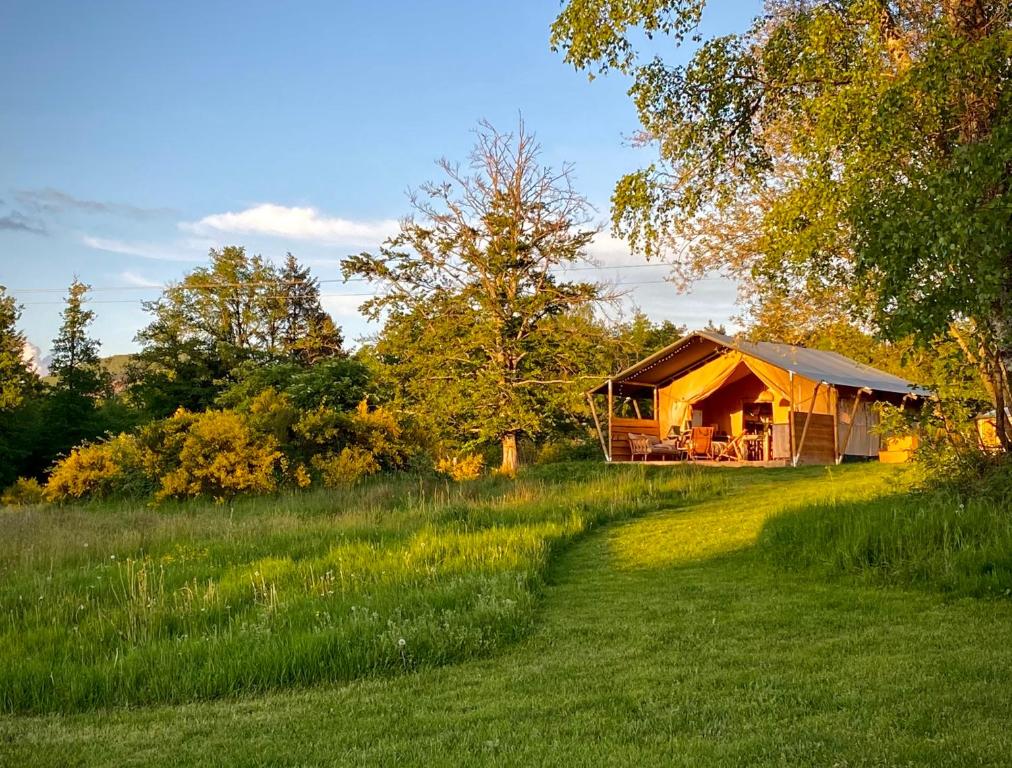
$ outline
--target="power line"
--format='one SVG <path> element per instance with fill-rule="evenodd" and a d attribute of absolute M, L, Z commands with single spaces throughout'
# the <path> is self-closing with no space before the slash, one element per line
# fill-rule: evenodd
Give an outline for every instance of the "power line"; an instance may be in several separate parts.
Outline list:
<path fill-rule="evenodd" d="M 184 285 L 180 283 L 172 283 L 143 285 L 89 286 L 89 293 L 124 291 L 164 291 L 173 286 L 187 290 L 217 290 L 233 288 L 278 285 L 280 281 L 249 281 L 241 283 L 216 283 Z M 646 264 L 616 265 L 593 265 L 578 267 L 566 267 L 560 269 L 563 274 L 570 272 L 616 270 L 669 267 L 666 263 L 648 263 Z M 8 288 L 11 293 L 64 293 L 68 289 L 64 286 L 58 287 Z M 366 278 L 328 278 L 314 280 L 318 284 L 342 284 L 367 282 Z M 289 281 L 280 284 L 289 285 L 300 285 L 310 281 Z"/>
<path fill-rule="evenodd" d="M 141 304 L 146 300 L 140 299 L 88 299 L 87 304 Z M 376 292 L 367 292 L 365 293 L 342 293 L 320 294 L 320 298 L 365 298 L 377 296 Z M 630 287 L 642 285 L 669 284 L 668 280 L 650 280 L 646 281 L 632 281 L 611 283 L 616 287 Z M 53 301 L 37 301 L 19 302 L 23 306 L 62 305 L 66 302 L 60 300 Z M 243 287 L 251 284 L 220 284 L 214 287 L 208 286 L 209 290 L 231 287 Z M 262 297 L 263 298 L 274 298 L 281 299 L 285 296 Z"/>

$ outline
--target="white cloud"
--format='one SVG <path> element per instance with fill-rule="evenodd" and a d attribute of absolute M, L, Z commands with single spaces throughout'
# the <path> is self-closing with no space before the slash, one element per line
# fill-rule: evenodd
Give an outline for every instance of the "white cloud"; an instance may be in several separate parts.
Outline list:
<path fill-rule="evenodd" d="M 23 345 L 22 358 L 24 362 L 28 363 L 32 370 L 41 376 L 48 376 L 48 367 L 45 360 L 41 357 L 41 349 L 37 346 L 26 340 Z"/>
<path fill-rule="evenodd" d="M 137 273 L 129 271 L 124 271 L 119 274 L 119 279 L 129 285 L 142 288 L 161 288 L 163 284 L 145 277 Z"/>
<path fill-rule="evenodd" d="M 98 250 L 127 255 L 136 256 L 147 259 L 163 261 L 192 262 L 202 261 L 203 256 L 197 243 L 190 241 L 179 244 L 164 244 L 134 241 L 126 241 L 86 235 L 82 237 L 82 242 L 89 247 Z"/>
<path fill-rule="evenodd" d="M 355 296 L 347 295 L 323 294 L 321 297 L 321 304 L 326 311 L 336 319 L 341 318 L 360 317 L 359 308 L 370 297 L 359 295 Z"/>
<path fill-rule="evenodd" d="M 179 226 L 185 230 L 201 234 L 228 233 L 289 238 L 335 245 L 356 245 L 375 244 L 398 232 L 398 224 L 396 220 L 357 221 L 329 216 L 312 207 L 291 207 L 268 203 L 264 203 L 236 212 L 227 212 L 209 215 L 196 222 L 184 223 Z"/>
<path fill-rule="evenodd" d="M 647 263 L 642 256 L 632 254 L 629 245 L 623 240 L 613 235 L 606 230 L 597 234 L 588 246 L 587 251 L 588 256 L 603 266 L 622 266 Z"/>

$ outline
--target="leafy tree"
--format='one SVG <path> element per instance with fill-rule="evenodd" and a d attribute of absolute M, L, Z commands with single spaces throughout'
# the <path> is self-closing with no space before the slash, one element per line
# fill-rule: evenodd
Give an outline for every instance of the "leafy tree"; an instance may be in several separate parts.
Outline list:
<path fill-rule="evenodd" d="M 823 307 L 828 317 L 846 311 L 895 340 L 911 334 L 923 346 L 957 334 L 961 347 L 977 362 L 999 415 L 1009 401 L 1009 366 L 1012 359 L 1012 233 L 1008 216 L 1012 167 L 1012 17 L 1005 2 L 966 0 L 906 3 L 883 0 L 772 1 L 747 32 L 704 40 L 687 65 L 674 66 L 657 57 L 641 61 L 633 41 L 639 32 L 673 37 L 678 44 L 695 32 L 705 0 L 569 0 L 553 27 L 553 42 L 577 68 L 619 69 L 634 76 L 632 93 L 643 127 L 642 139 L 657 145 L 658 161 L 618 182 L 614 196 L 613 225 L 647 255 L 667 255 L 688 278 L 718 266 L 761 286 L 759 307 L 767 295 L 799 299 Z M 999 421 L 999 437 L 1008 448 L 1012 425 Z"/>
<path fill-rule="evenodd" d="M 590 207 L 572 186 L 569 166 L 556 171 L 539 163 L 539 146 L 521 123 L 516 135 L 505 135 L 482 122 L 469 163 L 464 167 L 440 160 L 443 180 L 425 185 L 410 197 L 416 215 L 403 220 L 400 233 L 386 242 L 377 254 L 364 253 L 348 258 L 342 267 L 346 278 L 361 277 L 380 286 L 380 293 L 362 307 L 371 319 L 387 318 L 376 350 L 394 369 L 405 399 L 420 418 L 443 423 L 445 432 L 502 444 L 502 471 L 513 473 L 518 465 L 517 436 L 540 434 L 565 398 L 564 385 L 587 370 L 579 352 L 589 341 L 573 329 L 580 324 L 579 312 L 605 298 L 600 285 L 562 280 L 557 271 L 581 259 L 596 229 L 588 227 Z"/>
<path fill-rule="evenodd" d="M 351 410 L 371 394 L 370 372 L 365 365 L 353 358 L 333 358 L 320 361 L 309 367 L 290 361 L 283 361 L 270 365 L 245 364 L 234 372 L 235 380 L 217 397 L 216 402 L 223 407 L 244 409 L 258 396 L 269 388 L 287 396 L 299 408 L 305 410 L 324 405 L 343 411 Z"/>
<path fill-rule="evenodd" d="M 672 343 L 685 334 L 686 328 L 667 320 L 655 322 L 637 308 L 629 319 L 616 323 L 611 330 L 614 351 L 611 359 L 600 369 L 613 372 L 625 369 L 642 359 Z"/>
<path fill-rule="evenodd" d="M 290 254 L 281 271 L 260 256 L 247 254 L 244 248 L 231 246 L 209 252 L 210 265 L 193 270 L 156 300 L 145 305 L 154 318 L 137 336 L 144 348 L 133 360 L 129 377 L 131 397 L 152 417 L 166 417 L 180 407 L 196 412 L 209 408 L 223 389 L 236 380 L 245 367 L 268 366 L 287 358 L 305 365 L 343 353 L 341 334 L 320 305 L 318 284 Z"/>
<path fill-rule="evenodd" d="M 318 281 L 311 276 L 309 268 L 301 265 L 292 254 L 288 253 L 280 275 L 281 297 L 284 314 L 281 336 L 284 348 L 289 355 L 306 364 L 311 364 L 320 359 L 344 355 L 342 334 L 321 306 Z"/>

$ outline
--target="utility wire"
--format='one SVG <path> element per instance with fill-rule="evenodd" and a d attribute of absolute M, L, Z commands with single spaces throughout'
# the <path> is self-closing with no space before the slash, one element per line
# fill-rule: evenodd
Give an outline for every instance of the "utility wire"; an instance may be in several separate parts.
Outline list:
<path fill-rule="evenodd" d="M 87 299 L 88 305 L 97 304 L 138 304 L 143 303 L 145 299 Z M 364 293 L 336 293 L 320 294 L 320 298 L 339 298 L 344 297 L 367 298 L 379 295 L 373 291 Z M 627 287 L 643 285 L 664 284 L 670 283 L 666 280 L 649 280 L 645 281 L 616 282 L 611 284 L 617 287 Z M 64 300 L 46 300 L 40 301 L 18 302 L 22 306 L 59 305 L 65 304 Z M 251 283 L 243 284 L 221 284 L 214 286 L 206 286 L 207 289 L 212 290 L 229 287 L 243 287 L 251 285 Z M 280 296 L 264 297 L 282 299 L 286 297 Z M 152 286 L 149 290 L 159 290 Z"/>
<path fill-rule="evenodd" d="M 217 290 L 230 288 L 278 285 L 280 281 L 250 281 L 242 283 L 217 283 L 182 285 L 181 283 L 144 285 L 90 286 L 89 293 L 121 291 L 146 291 L 165 290 L 171 287 L 181 287 L 187 290 Z M 621 270 L 630 269 L 670 267 L 665 263 L 614 265 L 599 265 L 561 268 L 562 273 L 585 271 Z M 8 288 L 11 293 L 64 293 L 68 289 L 63 287 Z M 367 282 L 365 278 L 329 278 L 325 279 L 315 279 L 316 284 L 355 283 Z M 311 281 L 285 281 L 283 285 L 300 285 Z"/>

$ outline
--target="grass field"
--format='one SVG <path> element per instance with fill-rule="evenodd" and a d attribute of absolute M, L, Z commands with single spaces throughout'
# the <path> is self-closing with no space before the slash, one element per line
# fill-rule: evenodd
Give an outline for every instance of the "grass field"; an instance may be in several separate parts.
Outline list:
<path fill-rule="evenodd" d="M 516 498 L 520 488 L 494 484 L 449 492 L 470 496 L 432 504 L 470 520 L 464 509 L 510 510 L 514 522 L 534 513 L 542 526 L 551 504 L 576 505 L 580 488 L 611 502 L 581 502 L 599 510 L 585 517 L 609 525 L 566 529 L 535 566 L 523 636 L 474 650 L 453 664 L 423 664 L 407 673 L 374 675 L 349 683 L 320 683 L 188 703 L 0 717 L 0 763 L 24 765 L 861 765 L 1007 765 L 1012 749 L 1012 603 L 1000 596 L 1003 577 L 992 556 L 1000 550 L 1002 517 L 958 512 L 938 498 L 934 527 L 924 520 L 925 499 L 905 496 L 895 467 L 867 466 L 832 469 L 711 472 L 703 478 L 675 469 L 569 467 L 520 481 L 538 489 L 538 500 Z M 397 516 L 399 490 L 349 525 L 365 535 Z M 888 514 L 901 521 L 920 511 L 918 523 L 886 529 L 879 542 L 901 540 L 901 551 L 865 546 Z M 818 509 L 818 519 L 848 520 L 800 545 L 806 518 Z M 256 529 L 273 516 L 257 505 L 235 512 L 233 523 Z M 929 565 L 919 550 L 931 546 L 938 528 L 949 529 L 948 552 Z M 178 510 L 151 525 L 197 526 L 205 513 Z M 323 511 L 329 500 L 309 499 L 306 519 L 339 517 Z M 431 511 L 422 528 L 450 515 Z M 982 600 L 965 594 L 1000 595 Z"/>

